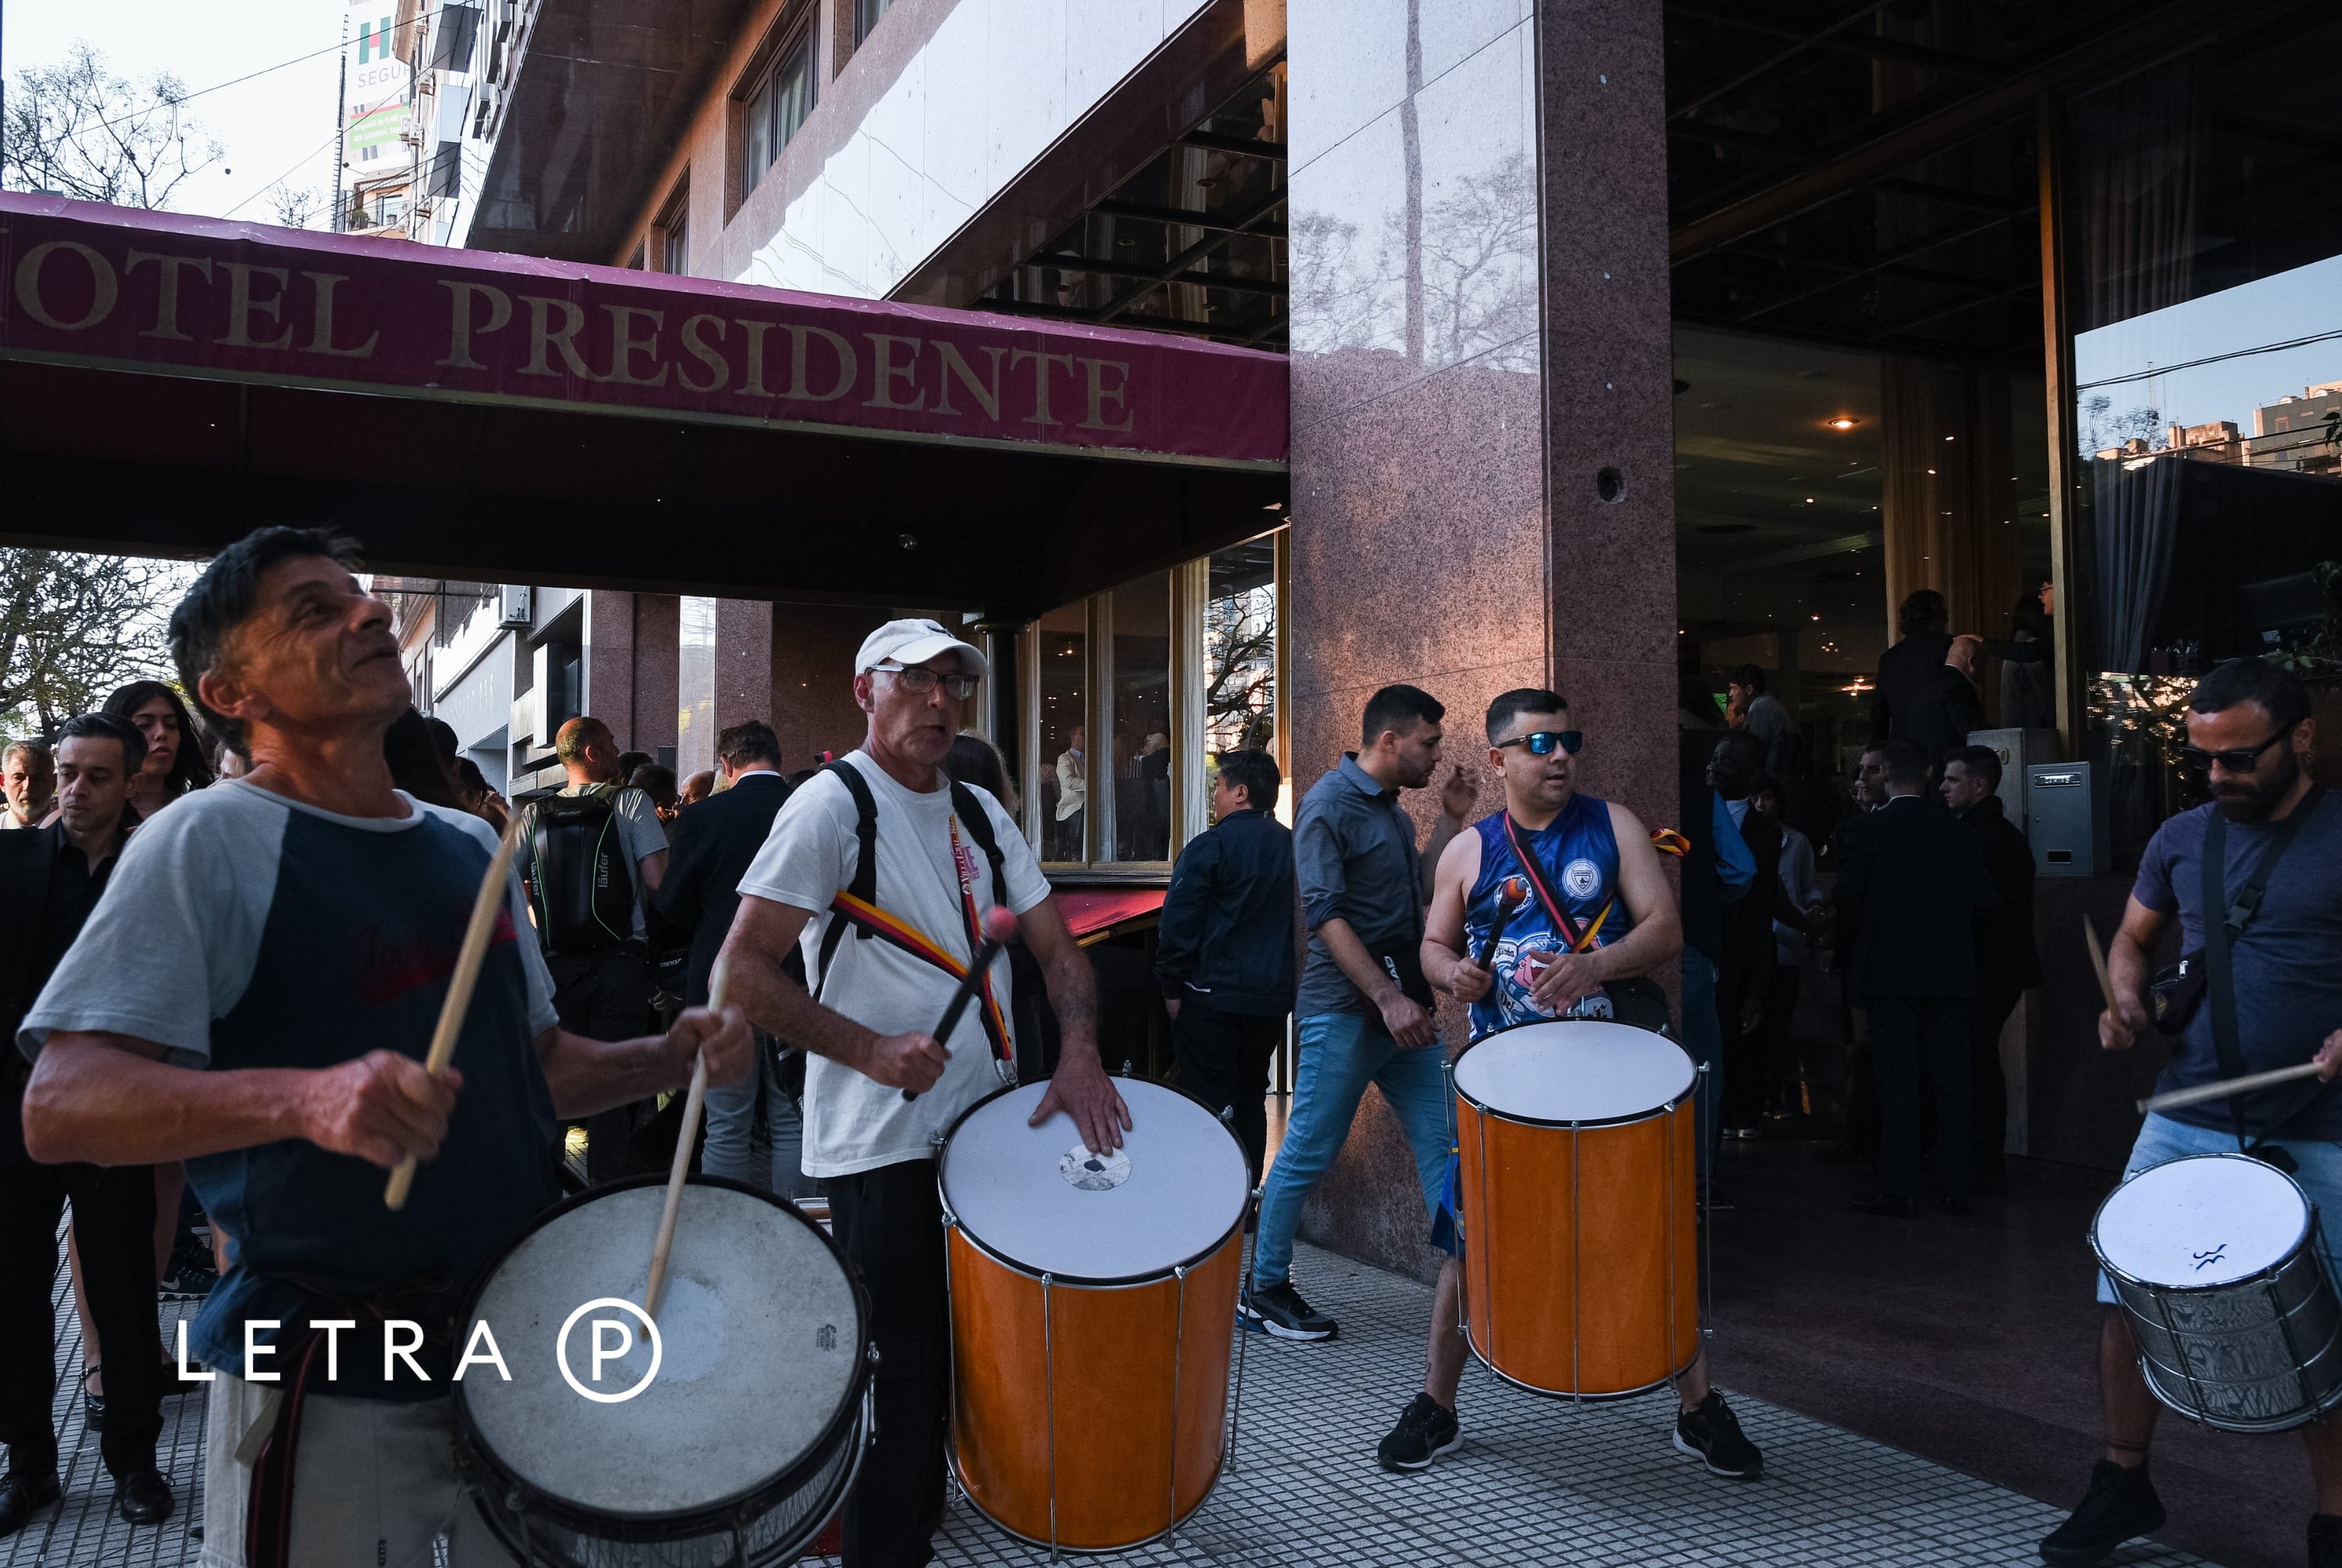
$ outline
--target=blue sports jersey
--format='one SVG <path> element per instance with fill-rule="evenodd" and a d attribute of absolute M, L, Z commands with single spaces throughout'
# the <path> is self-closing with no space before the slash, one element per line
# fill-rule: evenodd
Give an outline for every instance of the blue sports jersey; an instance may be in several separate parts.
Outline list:
<path fill-rule="evenodd" d="M 1495 918 L 1503 883 L 1520 876 L 1529 894 L 1508 919 L 1491 962 L 1496 982 L 1487 995 L 1470 1006 L 1471 1037 L 1476 1040 L 1499 1028 L 1554 1017 L 1529 1000 L 1529 975 L 1520 969 L 1523 954 L 1606 947 L 1633 929 L 1625 904 L 1616 900 L 1619 855 L 1606 802 L 1575 793 L 1551 823 L 1540 830 L 1517 829 L 1549 884 L 1564 901 L 1561 921 L 1546 906 L 1515 854 L 1504 812 L 1486 817 L 1474 826 L 1481 840 L 1480 872 L 1466 904 L 1466 955 L 1476 960 Z M 1609 998 L 1598 991 L 1575 1004 L 1566 1017 L 1610 1017 Z"/>

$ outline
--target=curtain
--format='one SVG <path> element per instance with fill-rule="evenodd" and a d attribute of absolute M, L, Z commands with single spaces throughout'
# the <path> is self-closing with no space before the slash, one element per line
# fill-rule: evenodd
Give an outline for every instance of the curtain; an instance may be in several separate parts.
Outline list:
<path fill-rule="evenodd" d="M 2092 667 L 2100 671 L 2142 674 L 2147 646 L 2161 610 L 2177 531 L 2181 480 L 2186 459 L 2174 454 L 2145 459 L 2096 460 L 2092 464 L 2096 534 L 2097 661 Z"/>
<path fill-rule="evenodd" d="M 2073 206 L 2068 212 L 2080 237 L 2077 331 L 2087 331 L 2181 303 L 2193 295 L 2198 202 L 2207 135 L 2199 59 L 2190 56 L 2138 75 L 2075 101 L 2069 111 Z"/>

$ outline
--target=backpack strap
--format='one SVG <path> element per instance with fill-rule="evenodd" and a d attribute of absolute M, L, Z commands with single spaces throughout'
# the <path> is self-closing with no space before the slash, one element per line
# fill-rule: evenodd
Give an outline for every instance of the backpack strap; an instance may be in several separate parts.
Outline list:
<path fill-rule="evenodd" d="M 856 809 L 856 863 L 845 892 L 866 904 L 876 904 L 877 815 L 876 802 L 866 780 L 852 764 L 842 759 L 826 764 L 821 771 L 837 776 L 852 796 Z M 831 969 L 831 961 L 850 923 L 836 918 L 823 936 L 818 956 L 819 971 L 814 981 L 813 998 L 819 1001 Z M 867 940 L 873 933 L 858 924 L 853 926 L 857 939 Z"/>
<path fill-rule="evenodd" d="M 996 903 L 1005 904 L 1006 896 L 1004 870 L 1005 860 L 988 814 L 969 786 L 956 779 L 951 779 L 949 786 L 954 812 L 970 836 L 985 853 L 990 871 L 992 894 Z"/>

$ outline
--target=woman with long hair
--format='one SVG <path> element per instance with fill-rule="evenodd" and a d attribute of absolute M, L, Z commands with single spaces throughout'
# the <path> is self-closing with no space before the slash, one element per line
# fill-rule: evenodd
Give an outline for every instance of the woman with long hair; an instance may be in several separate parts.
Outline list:
<path fill-rule="evenodd" d="M 139 680 L 118 688 L 106 698 L 100 710 L 106 716 L 133 724 L 146 738 L 148 748 L 143 768 L 132 780 L 129 802 L 143 821 L 189 791 L 208 786 L 214 780 L 206 740 L 193 721 L 183 700 L 172 687 L 155 680 Z"/>

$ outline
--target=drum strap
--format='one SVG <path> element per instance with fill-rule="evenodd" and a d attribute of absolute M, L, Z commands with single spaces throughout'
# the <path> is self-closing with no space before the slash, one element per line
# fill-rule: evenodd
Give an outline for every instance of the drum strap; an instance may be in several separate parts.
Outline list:
<path fill-rule="evenodd" d="M 2225 889 L 2227 817 L 2216 808 L 2210 813 L 2201 852 L 2201 899 L 2205 918 L 2206 983 L 2217 1061 L 2222 1075 L 2234 1080 L 2247 1072 L 2240 1050 L 2232 948 L 2244 935 L 2257 913 L 2275 868 L 2322 797 L 2322 786 L 2313 784 L 2290 814 L 2277 828 L 2245 885 L 2231 903 Z M 2321 1080 L 2287 1094 L 2267 1124 L 2269 1132 L 2257 1141 L 2248 1135 L 2244 1096 L 2231 1095 L 2227 1100 L 2233 1128 L 2242 1152 L 2252 1154 L 2325 1087 Z"/>
<path fill-rule="evenodd" d="M 1571 952 L 1583 953 L 1591 951 L 1615 902 L 1615 894 L 1590 921 L 1581 924 L 1571 918 L 1538 857 L 1508 811 L 1505 814 L 1505 828 L 1511 848 L 1552 917 L 1556 929 L 1567 941 Z"/>

